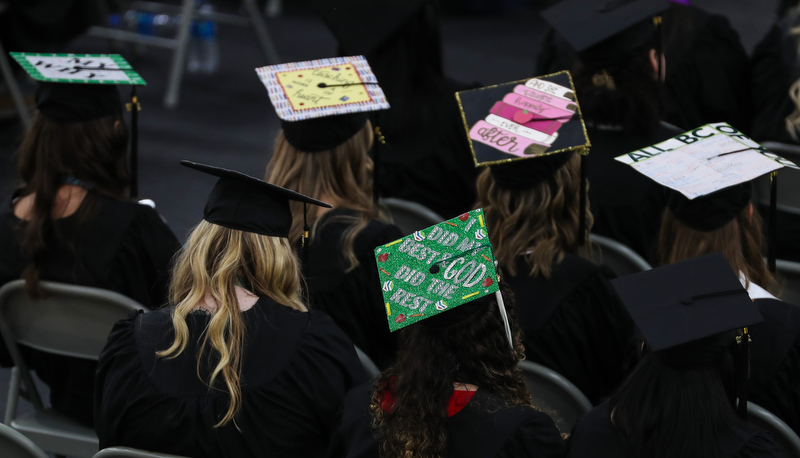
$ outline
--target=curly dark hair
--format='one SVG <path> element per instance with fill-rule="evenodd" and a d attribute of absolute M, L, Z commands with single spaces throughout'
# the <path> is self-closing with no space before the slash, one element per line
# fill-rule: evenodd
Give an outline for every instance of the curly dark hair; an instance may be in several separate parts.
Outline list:
<path fill-rule="evenodd" d="M 394 365 L 380 374 L 373 389 L 370 407 L 372 422 L 382 457 L 444 457 L 447 449 L 447 404 L 454 391 L 454 383 L 473 384 L 496 394 L 511 406 L 532 406 L 531 395 L 518 364 L 524 357 L 521 332 L 513 323 L 513 295 L 505 285 L 501 284 L 501 289 L 514 333 L 514 351 L 510 349 L 494 294 L 475 300 L 483 305 L 475 314 L 460 322 L 443 328 L 425 326 L 424 322 L 410 327 L 402 331 L 397 359 Z M 391 389 L 395 405 L 388 411 L 383 411 L 382 404 L 383 393 Z"/>

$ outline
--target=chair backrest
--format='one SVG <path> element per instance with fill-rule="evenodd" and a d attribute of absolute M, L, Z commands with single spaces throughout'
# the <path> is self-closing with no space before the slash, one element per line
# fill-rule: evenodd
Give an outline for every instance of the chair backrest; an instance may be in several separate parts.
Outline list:
<path fill-rule="evenodd" d="M 0 455 L 4 458 L 48 458 L 48 455 L 43 451 L 29 439 L 22 434 L 10 427 L 0 423 Z"/>
<path fill-rule="evenodd" d="M 749 401 L 747 407 L 748 423 L 758 429 L 770 432 L 783 451 L 785 457 L 800 457 L 800 438 L 788 425 L 775 415 L 763 408 Z"/>
<path fill-rule="evenodd" d="M 441 222 L 445 219 L 422 204 L 397 198 L 384 198 L 379 201 L 390 213 L 394 223 L 400 228 L 403 234 L 409 234 Z"/>
<path fill-rule="evenodd" d="M 43 351 L 61 355 L 96 360 L 106 343 L 109 332 L 115 323 L 135 310 L 147 310 L 141 304 L 119 293 L 97 288 L 52 282 L 40 282 L 47 297 L 35 301 L 28 297 L 24 290 L 24 280 L 17 280 L 8 283 L 0 289 L 0 329 L 9 349 L 20 344 Z"/>
<path fill-rule="evenodd" d="M 779 275 L 779 278 L 783 280 L 783 288 L 781 296 L 782 300 L 788 303 L 800 306 L 800 263 L 796 262 L 781 260 L 776 260 L 776 271 Z"/>
<path fill-rule="evenodd" d="M 185 458 L 180 456 L 147 451 L 143 450 L 126 447 L 111 447 L 98 451 L 92 458 Z"/>
<path fill-rule="evenodd" d="M 377 366 L 366 353 L 364 353 L 358 346 L 354 346 L 358 357 L 365 371 L 370 379 L 374 378 L 381 372 Z"/>
<path fill-rule="evenodd" d="M 593 260 L 598 263 L 607 264 L 618 276 L 622 276 L 642 272 L 653 268 L 644 258 L 627 246 L 621 243 L 606 237 L 594 234 L 590 234 L 590 242 L 592 246 Z"/>
<path fill-rule="evenodd" d="M 529 361 L 521 361 L 520 365 L 532 395 L 534 406 L 547 413 L 552 417 L 561 433 L 569 434 L 574 426 L 580 418 L 592 409 L 592 404 L 576 386 L 560 374 L 540 364 Z"/>

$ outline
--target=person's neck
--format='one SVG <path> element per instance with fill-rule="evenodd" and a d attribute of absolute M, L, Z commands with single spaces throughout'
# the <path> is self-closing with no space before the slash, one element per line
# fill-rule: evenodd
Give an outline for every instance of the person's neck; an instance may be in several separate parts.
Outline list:
<path fill-rule="evenodd" d="M 77 211 L 87 194 L 87 189 L 77 185 L 66 184 L 61 186 L 57 192 L 51 213 L 52 218 L 57 219 L 69 217 Z M 14 215 L 21 220 L 28 220 L 32 219 L 36 196 L 35 192 L 22 197 L 14 203 Z"/>

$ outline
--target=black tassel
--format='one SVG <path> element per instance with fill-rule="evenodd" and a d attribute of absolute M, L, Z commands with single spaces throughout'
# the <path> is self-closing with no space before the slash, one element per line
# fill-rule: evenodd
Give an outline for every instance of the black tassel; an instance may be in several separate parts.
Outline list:
<path fill-rule="evenodd" d="M 308 265 L 310 245 L 309 239 L 310 229 L 307 220 L 307 203 L 303 202 L 303 232 L 301 240 L 302 240 L 302 258 L 303 266 L 306 272 L 308 272 Z"/>

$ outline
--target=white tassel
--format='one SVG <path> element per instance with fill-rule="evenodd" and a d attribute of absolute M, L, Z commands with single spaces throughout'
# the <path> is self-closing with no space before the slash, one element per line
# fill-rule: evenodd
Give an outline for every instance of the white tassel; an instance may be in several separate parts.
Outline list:
<path fill-rule="evenodd" d="M 513 338 L 508 318 L 507 312 L 505 306 L 503 297 L 499 289 L 495 294 L 497 304 L 504 323 L 506 334 L 507 337 L 512 350 L 514 350 Z"/>

